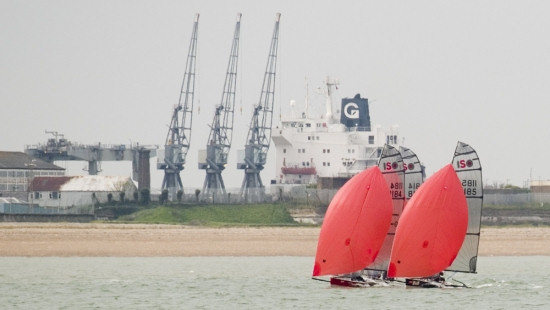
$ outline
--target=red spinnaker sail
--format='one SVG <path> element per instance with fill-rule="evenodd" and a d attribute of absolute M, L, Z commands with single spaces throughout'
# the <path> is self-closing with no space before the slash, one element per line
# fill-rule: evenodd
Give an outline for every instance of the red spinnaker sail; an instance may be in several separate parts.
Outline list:
<path fill-rule="evenodd" d="M 401 217 L 396 233 L 392 250 L 388 272 L 388 277 L 426 277 L 439 273 L 452 264 L 465 238 L 468 221 L 468 212 L 467 203 L 461 183 L 452 165 L 446 165 L 427 180 L 415 193 L 407 205 Z"/>
<path fill-rule="evenodd" d="M 328 207 L 320 233 L 313 272 L 313 276 L 332 275 L 354 272 L 364 268 L 374 261 L 378 253 L 389 228 L 392 215 L 392 202 L 387 184 L 378 167 L 373 166 L 350 179 L 336 194 Z"/>

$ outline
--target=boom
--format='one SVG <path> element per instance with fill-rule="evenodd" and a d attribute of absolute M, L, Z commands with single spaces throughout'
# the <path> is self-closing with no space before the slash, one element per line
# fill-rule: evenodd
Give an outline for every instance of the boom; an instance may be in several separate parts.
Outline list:
<path fill-rule="evenodd" d="M 210 131 L 205 152 L 199 153 L 199 169 L 206 169 L 206 176 L 203 187 L 203 195 L 207 195 L 226 194 L 225 188 L 221 174 L 227 163 L 228 155 L 231 145 L 233 127 L 235 96 L 236 88 L 239 43 L 241 14 L 239 13 L 237 18 L 226 76 L 221 102 L 216 108 L 213 120 L 210 126 Z"/>
<path fill-rule="evenodd" d="M 260 177 L 260 173 L 265 166 L 271 139 L 275 86 L 275 81 L 279 28 L 280 13 L 277 13 L 265 72 L 263 82 L 260 98 L 258 104 L 254 106 L 252 118 L 249 128 L 244 153 L 244 162 L 237 163 L 237 168 L 246 170 L 240 193 L 241 197 L 246 200 L 254 200 L 259 201 L 263 200 L 265 188 Z"/>
<path fill-rule="evenodd" d="M 183 192 L 183 187 L 180 175 L 180 171 L 184 169 L 185 160 L 190 146 L 193 105 L 194 97 L 197 39 L 199 14 L 195 14 L 192 34 L 188 52 L 185 72 L 180 93 L 178 105 L 174 107 L 171 121 L 165 143 L 164 159 L 161 163 L 161 155 L 157 164 L 157 168 L 165 171 L 161 189 L 168 190 L 170 199 L 173 200 L 178 190 Z"/>

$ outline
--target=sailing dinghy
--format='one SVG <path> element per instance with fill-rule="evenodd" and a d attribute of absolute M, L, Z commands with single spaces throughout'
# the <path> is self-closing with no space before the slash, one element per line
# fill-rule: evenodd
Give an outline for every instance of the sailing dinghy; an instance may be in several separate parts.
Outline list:
<path fill-rule="evenodd" d="M 333 275 L 330 281 L 332 285 L 355 286 L 366 286 L 372 284 L 359 277 L 355 279 L 349 274 L 361 271 L 376 259 L 389 228 L 392 217 L 392 202 L 385 179 L 377 166 L 373 166 L 354 176 L 336 193 L 327 210 L 320 232 L 313 271 L 313 278 L 325 275 Z M 341 277 L 337 275 L 348 275 Z"/>
<path fill-rule="evenodd" d="M 466 234 L 468 219 L 467 202 L 459 179 L 451 164 L 448 164 L 433 175 L 419 188 L 408 203 L 401 217 L 394 240 L 388 271 L 388 277 L 393 278 L 401 277 L 410 278 L 426 278 L 438 274 L 451 265 L 460 250 Z"/>
<path fill-rule="evenodd" d="M 395 231 L 400 217 L 403 211 L 405 200 L 405 190 L 404 186 L 405 178 L 405 165 L 401 153 L 397 149 L 390 145 L 386 144 L 382 151 L 378 162 L 378 166 L 383 175 L 389 190 L 389 194 L 392 200 L 392 218 L 390 226 L 378 255 L 373 263 L 369 265 L 363 273 L 362 277 L 372 281 L 386 280 L 386 271 L 388 267 Z"/>
<path fill-rule="evenodd" d="M 392 197 L 393 211 L 391 225 L 379 254 L 374 262 L 365 269 L 365 277 L 372 281 L 378 281 L 382 280 L 386 282 L 389 280 L 386 274 L 390 259 L 392 245 L 399 219 L 407 202 L 424 181 L 424 171 L 416 154 L 411 150 L 401 146 L 398 151 L 391 146 L 386 145 L 382 152 L 378 165 L 384 176 L 390 190 L 390 196 Z"/>
<path fill-rule="evenodd" d="M 443 277 L 443 271 L 466 272 L 476 272 L 480 228 L 482 201 L 483 197 L 481 167 L 477 153 L 467 144 L 458 142 L 453 159 L 452 164 L 446 166 L 428 179 L 413 196 L 404 211 L 396 235 L 392 251 L 388 273 L 388 277 L 405 277 L 407 286 L 428 287 L 463 287 L 465 284 L 457 285 L 451 283 Z"/>

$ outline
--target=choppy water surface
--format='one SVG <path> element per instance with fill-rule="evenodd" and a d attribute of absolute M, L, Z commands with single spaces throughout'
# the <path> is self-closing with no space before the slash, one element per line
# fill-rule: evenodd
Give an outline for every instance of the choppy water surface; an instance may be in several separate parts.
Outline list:
<path fill-rule="evenodd" d="M 372 308 L 381 309 L 548 309 L 550 305 L 550 257 L 480 257 L 477 275 L 459 274 L 454 276 L 473 288 L 467 289 L 407 289 L 403 287 L 349 288 L 330 287 L 327 283 L 311 280 L 313 257 L 190 257 L 161 258 L 122 258 L 118 257 L 98 258 L 50 258 L 2 257 L 0 261 L 0 303 L 4 309 L 206 309 L 216 308 L 263 309 L 269 308 L 340 309 Z"/>

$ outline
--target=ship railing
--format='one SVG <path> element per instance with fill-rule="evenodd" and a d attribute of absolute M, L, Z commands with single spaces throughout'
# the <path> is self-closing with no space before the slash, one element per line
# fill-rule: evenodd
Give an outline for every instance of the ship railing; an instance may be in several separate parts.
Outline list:
<path fill-rule="evenodd" d="M 372 128 L 363 126 L 364 127 L 349 127 L 348 126 L 347 131 L 352 132 L 368 132 L 372 130 L 370 129 Z"/>
<path fill-rule="evenodd" d="M 290 162 L 284 163 L 283 168 L 316 168 L 315 164 L 312 162 L 310 161 L 306 161 L 308 162 Z"/>

